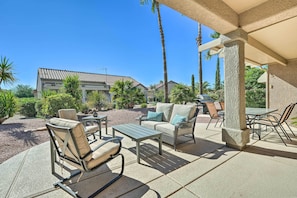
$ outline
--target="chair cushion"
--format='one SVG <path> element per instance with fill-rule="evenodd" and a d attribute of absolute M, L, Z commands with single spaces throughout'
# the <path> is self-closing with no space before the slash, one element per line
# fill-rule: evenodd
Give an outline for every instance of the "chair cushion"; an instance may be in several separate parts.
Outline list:
<path fill-rule="evenodd" d="M 163 117 L 163 112 L 156 112 L 148 111 L 147 118 L 147 120 L 154 121 L 156 121 L 161 122 Z"/>
<path fill-rule="evenodd" d="M 156 112 L 163 112 L 163 116 L 162 121 L 169 122 L 172 112 L 173 106 L 175 104 L 171 103 L 162 103 L 158 102 L 156 106 Z"/>
<path fill-rule="evenodd" d="M 64 127 L 68 127 L 72 129 L 73 137 L 73 142 L 71 141 L 71 137 L 70 139 L 68 145 L 69 143 L 69 147 L 73 154 L 77 157 L 84 157 L 91 149 L 90 147 L 84 131 L 84 127 L 83 124 L 77 121 L 67 119 L 59 118 L 53 118 L 48 121 L 51 123 L 51 124 Z M 65 140 L 66 134 L 61 134 L 57 129 L 57 133 L 54 134 L 57 135 L 61 138 Z M 74 144 L 74 141 L 77 145 L 77 146 L 80 153 L 79 155 Z M 89 156 L 85 158 L 86 161 L 90 160 L 92 157 L 93 156 Z M 67 155 L 66 151 L 65 154 Z M 63 146 L 61 145 L 60 145 L 61 147 Z M 71 157 L 71 155 L 68 156 Z"/>
<path fill-rule="evenodd" d="M 88 169 L 91 169 L 99 165 L 104 162 L 110 158 L 110 156 L 115 155 L 119 150 L 120 144 L 118 144 L 111 142 L 109 142 L 107 143 L 92 153 L 92 158 L 91 160 L 87 162 L 87 165 Z M 92 150 L 97 146 L 106 141 L 98 139 L 100 140 L 98 140 L 90 145 Z"/>
<path fill-rule="evenodd" d="M 72 120 L 76 120 L 77 122 L 78 118 L 76 112 L 76 110 L 74 109 L 60 109 L 59 111 L 58 109 L 58 114 L 60 118 L 68 119 Z"/>
<path fill-rule="evenodd" d="M 176 116 L 174 115 L 178 115 L 186 117 L 186 121 L 187 121 L 194 117 L 196 110 L 196 105 L 187 105 L 175 104 L 173 107 L 172 113 L 170 121 L 171 124 L 173 120 L 173 118 Z"/>
<path fill-rule="evenodd" d="M 181 123 L 181 122 L 185 122 L 187 118 L 185 116 L 181 116 L 177 114 L 173 117 L 173 118 L 171 122 L 171 124 L 175 125 Z"/>
<path fill-rule="evenodd" d="M 92 134 L 97 132 L 98 130 L 99 132 L 99 126 L 97 125 L 87 125 L 89 126 L 85 126 L 85 132 L 88 134 Z"/>

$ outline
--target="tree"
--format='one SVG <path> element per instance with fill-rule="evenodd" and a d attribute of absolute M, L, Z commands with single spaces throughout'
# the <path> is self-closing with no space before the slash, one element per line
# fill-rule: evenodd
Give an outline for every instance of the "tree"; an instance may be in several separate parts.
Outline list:
<path fill-rule="evenodd" d="M 194 74 L 192 74 L 191 80 L 192 92 L 194 96 L 195 94 L 195 79 Z"/>
<path fill-rule="evenodd" d="M 188 86 L 181 84 L 176 84 L 172 89 L 170 95 L 170 101 L 174 103 L 181 104 L 189 102 L 192 102 L 194 98 L 194 95 L 192 91 Z"/>
<path fill-rule="evenodd" d="M 9 59 L 5 57 L 1 57 L 0 68 L 0 91 L 1 89 L 1 84 L 13 84 L 16 80 L 15 76 L 14 78 L 13 67 L 13 62 L 9 62 Z"/>
<path fill-rule="evenodd" d="M 216 68 L 215 83 L 215 90 L 217 90 L 221 89 L 220 71 L 220 63 L 219 54 L 217 54 L 217 63 Z M 210 38 L 216 39 L 220 37 L 220 33 L 216 32 L 212 33 L 210 36 L 212 37 Z M 208 50 L 207 54 L 206 59 L 209 60 L 211 59 L 212 55 L 210 50 Z"/>
<path fill-rule="evenodd" d="M 155 0 L 151 0 L 152 4 L 152 7 L 151 7 L 153 14 L 157 9 L 158 22 L 160 34 L 161 40 L 162 49 L 163 63 L 164 81 L 164 98 L 166 103 L 169 102 L 168 91 L 168 83 L 167 66 L 166 55 L 165 42 L 165 38 L 163 28 L 161 15 L 159 3 Z M 148 3 L 148 0 L 140 0 L 140 2 L 142 5 Z"/>
<path fill-rule="evenodd" d="M 23 98 L 34 97 L 33 90 L 33 88 L 28 85 L 17 85 L 17 87 L 15 89 L 15 96 L 19 98 Z"/>
<path fill-rule="evenodd" d="M 15 112 L 17 107 L 16 106 L 16 101 L 14 96 L 12 92 L 8 91 L 1 91 L 0 94 L 0 124 L 2 124 L 8 118 L 13 116 Z"/>
<path fill-rule="evenodd" d="M 202 94 L 203 94 L 203 83 L 202 66 L 202 53 L 201 51 L 200 53 L 198 49 L 198 56 L 199 61 L 198 65 L 199 81 L 199 93 Z M 202 36 L 201 23 L 198 23 L 198 35 L 196 39 L 196 43 L 198 48 L 199 49 L 199 47 L 202 43 Z"/>
<path fill-rule="evenodd" d="M 80 86 L 79 77 L 78 75 L 74 75 L 72 76 L 67 76 L 63 81 L 63 85 L 65 90 L 66 91 L 64 92 L 69 94 L 74 98 L 77 105 L 78 110 L 82 102 L 82 92 L 80 88 L 78 87 Z"/>
<path fill-rule="evenodd" d="M 127 81 L 119 80 L 114 83 L 115 84 L 111 87 L 110 91 L 113 95 L 113 101 L 115 102 L 118 109 L 129 108 L 133 107 L 135 103 L 136 104 L 139 104 L 144 102 L 145 100 L 144 95 L 139 88 L 135 87 L 133 87 L 133 82 L 128 80 Z"/>
<path fill-rule="evenodd" d="M 257 81 L 258 79 L 265 71 L 261 69 L 255 67 L 253 68 L 249 66 L 246 66 L 245 71 L 245 80 L 246 100 L 246 106 L 249 107 L 260 107 L 264 108 L 266 106 L 265 103 L 265 84 L 259 83 Z"/>
<path fill-rule="evenodd" d="M 215 90 L 220 90 L 221 88 L 220 72 L 220 61 L 218 57 L 217 59 L 217 65 L 216 70 L 215 85 Z"/>

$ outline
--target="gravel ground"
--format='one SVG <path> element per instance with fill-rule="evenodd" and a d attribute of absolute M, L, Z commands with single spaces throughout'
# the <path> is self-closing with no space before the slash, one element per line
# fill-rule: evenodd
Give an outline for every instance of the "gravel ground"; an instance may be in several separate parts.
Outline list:
<path fill-rule="evenodd" d="M 0 125 L 0 164 L 6 160 L 21 152 L 41 143 L 48 141 L 49 137 L 48 133 L 45 129 L 45 124 L 47 120 L 39 118 L 25 118 L 19 115 L 15 115 L 14 117 L 10 118 Z M 108 115 L 108 127 L 119 124 L 128 123 L 133 123 L 137 124 L 139 122 L 135 119 L 143 114 L 146 114 L 148 110 L 153 110 L 149 108 L 136 108 L 138 109 L 120 110 L 116 110 L 102 111 L 97 114 L 102 115 Z M 197 122 L 209 122 L 209 117 L 198 117 Z M 80 116 L 84 116 L 84 114 L 80 114 Z"/>
<path fill-rule="evenodd" d="M 1 163 L 15 155 L 36 145 L 40 144 L 49 140 L 49 136 L 45 128 L 45 124 L 48 120 L 37 118 L 25 118 L 19 115 L 15 115 L 14 117 L 8 119 L 2 124 L 0 124 L 0 163 Z M 139 123 L 136 119 L 139 115 L 146 114 L 149 109 L 140 109 L 122 110 L 116 110 L 102 111 L 97 114 L 102 115 L 108 115 L 108 126 L 126 123 Z M 84 115 L 82 113 L 79 117 Z"/>

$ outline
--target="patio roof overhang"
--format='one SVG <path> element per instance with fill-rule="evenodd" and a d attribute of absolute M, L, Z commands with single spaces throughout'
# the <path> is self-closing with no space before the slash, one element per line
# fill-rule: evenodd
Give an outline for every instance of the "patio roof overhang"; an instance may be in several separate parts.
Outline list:
<path fill-rule="evenodd" d="M 255 64 L 262 65 L 276 62 L 284 66 L 286 66 L 291 59 L 297 59 L 297 1 L 285 0 L 280 1 L 270 0 L 251 0 L 247 1 L 229 0 L 158 0 L 158 2 L 162 3 L 203 24 L 224 35 L 227 35 L 239 29 L 243 30 L 247 35 L 247 39 L 245 47 L 245 60 Z M 223 42 L 220 38 L 209 43 L 200 46 L 200 51 L 211 49 L 218 50 L 223 47 Z"/>

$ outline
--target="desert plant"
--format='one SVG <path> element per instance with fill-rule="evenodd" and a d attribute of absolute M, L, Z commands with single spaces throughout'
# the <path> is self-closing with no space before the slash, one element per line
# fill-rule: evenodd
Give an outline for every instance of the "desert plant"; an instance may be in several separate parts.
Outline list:
<path fill-rule="evenodd" d="M 194 95 L 192 91 L 188 86 L 180 84 L 176 84 L 171 91 L 170 97 L 170 101 L 177 104 L 181 104 L 189 102 L 192 102 L 194 98 Z"/>
<path fill-rule="evenodd" d="M 61 93 L 59 94 L 49 96 L 45 99 L 45 103 L 43 105 L 42 111 L 43 115 L 50 116 L 48 117 L 53 117 L 57 115 L 59 109 L 68 108 L 73 108 L 77 110 L 78 110 L 75 100 L 70 94 Z"/>
<path fill-rule="evenodd" d="M 0 91 L 1 89 L 1 84 L 13 84 L 16 80 L 15 76 L 14 78 L 13 67 L 13 63 L 8 61 L 10 60 L 9 59 L 5 57 L 1 57 L 0 66 Z"/>
<path fill-rule="evenodd" d="M 87 102 L 89 107 L 98 109 L 99 110 L 105 106 L 106 106 L 107 101 L 107 97 L 106 96 L 103 92 L 93 91 L 88 94 L 88 98 Z"/>
<path fill-rule="evenodd" d="M 35 110 L 36 100 L 34 98 L 30 98 L 22 102 L 21 106 L 20 107 L 20 114 L 23 115 L 27 117 L 35 117 L 37 113 L 36 108 Z"/>
<path fill-rule="evenodd" d="M 15 96 L 11 93 L 13 92 L 7 91 L 0 91 L 0 124 L 1 124 L 7 119 L 10 117 L 12 117 L 16 111 L 16 101 Z"/>

